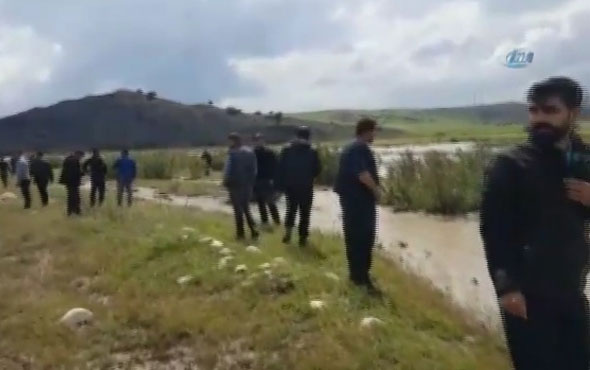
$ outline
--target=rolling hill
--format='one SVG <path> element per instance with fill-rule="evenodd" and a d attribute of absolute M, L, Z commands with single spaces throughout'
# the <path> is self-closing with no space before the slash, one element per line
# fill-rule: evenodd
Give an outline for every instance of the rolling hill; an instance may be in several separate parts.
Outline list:
<path fill-rule="evenodd" d="M 250 135 L 258 131 L 264 133 L 269 142 L 280 142 L 288 140 L 293 136 L 294 127 L 304 124 L 311 127 L 317 140 L 349 136 L 353 130 L 349 129 L 342 130 L 342 126 L 316 122 L 292 117 L 283 117 L 278 124 L 274 117 L 269 116 L 243 113 L 236 109 L 223 109 L 207 104 L 188 105 L 127 90 L 119 90 L 110 94 L 86 97 L 75 100 L 66 101 L 44 108 L 38 108 L 0 119 L 0 151 L 5 152 L 19 150 L 42 150 L 47 151 L 81 149 L 97 147 L 102 149 L 182 147 L 225 144 L 228 133 L 235 131 Z"/>

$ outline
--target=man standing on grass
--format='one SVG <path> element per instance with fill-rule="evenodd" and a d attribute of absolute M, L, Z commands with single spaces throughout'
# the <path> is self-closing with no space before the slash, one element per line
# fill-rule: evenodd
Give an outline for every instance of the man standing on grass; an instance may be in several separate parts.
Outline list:
<path fill-rule="evenodd" d="M 236 133 L 229 134 L 230 147 L 227 160 L 225 165 L 223 179 L 223 186 L 228 189 L 236 223 L 236 236 L 239 241 L 245 239 L 244 218 L 245 218 L 254 240 L 258 238 L 259 234 L 257 230 L 256 224 L 251 214 L 249 203 L 252 195 L 257 173 L 257 166 L 256 157 L 250 148 L 243 147 L 241 137 Z"/>
<path fill-rule="evenodd" d="M 16 177 L 17 185 L 20 189 L 24 200 L 24 209 L 30 209 L 31 205 L 30 185 L 31 181 L 30 171 L 29 160 L 25 154 L 21 152 L 18 156 L 18 158 L 15 164 L 15 173 Z"/>
<path fill-rule="evenodd" d="M 515 370 L 588 370 L 590 363 L 590 335 L 588 303 L 584 293 L 589 258 L 588 223 L 590 212 L 590 152 L 575 131 L 575 123 L 580 113 L 584 92 L 578 83 L 568 78 L 556 77 L 534 84 L 528 92 L 529 141 L 499 155 L 487 170 L 481 210 L 481 232 L 490 273 L 498 298 L 508 345 Z"/>
<path fill-rule="evenodd" d="M 305 126 L 301 126 L 297 130 L 295 139 L 281 151 L 277 175 L 277 189 L 285 193 L 287 202 L 287 210 L 285 220 L 285 235 L 282 242 L 286 244 L 290 243 L 296 215 L 298 211 L 300 216 L 299 231 L 299 245 L 303 247 L 307 245 L 308 236 L 311 211 L 313 199 L 314 182 L 321 170 L 321 166 L 318 152 L 310 144 L 311 132 L 309 128 Z"/>
<path fill-rule="evenodd" d="M 268 226 L 268 212 L 270 212 L 273 221 L 276 225 L 280 225 L 280 218 L 274 197 L 274 180 L 276 176 L 277 156 L 273 150 L 265 146 L 263 135 L 259 133 L 254 136 L 254 143 L 255 147 L 254 151 L 257 161 L 257 173 L 256 182 L 254 188 L 254 193 L 258 206 L 262 225 Z"/>
<path fill-rule="evenodd" d="M 42 152 L 38 152 L 36 156 L 31 163 L 31 174 L 35 183 L 36 183 L 39 192 L 42 205 L 44 207 L 48 205 L 49 196 L 48 195 L 48 185 L 54 181 L 53 170 L 49 162 L 44 159 L 44 155 Z"/>
<path fill-rule="evenodd" d="M 126 149 L 122 150 L 120 158 L 118 158 L 114 164 L 114 169 L 116 173 L 117 189 L 117 202 L 118 206 L 122 206 L 123 197 L 123 193 L 127 192 L 127 205 L 131 207 L 133 199 L 133 183 L 136 177 L 137 171 L 136 162 L 129 155 L 129 151 Z"/>
<path fill-rule="evenodd" d="M 2 156 L 0 156 L 0 179 L 5 189 L 8 185 L 8 181 L 9 165 L 7 160 Z"/>
<path fill-rule="evenodd" d="M 372 261 L 372 252 L 375 242 L 377 223 L 377 202 L 381 196 L 376 161 L 370 146 L 374 140 L 377 124 L 373 119 L 361 119 L 356 125 L 356 139 L 345 147 L 341 154 L 334 190 L 339 195 L 343 220 L 343 230 L 350 281 L 356 285 L 367 289 L 370 294 L 379 295 L 379 291 L 372 282 L 369 273 Z"/>
<path fill-rule="evenodd" d="M 80 162 L 84 154 L 82 151 L 76 151 L 65 158 L 62 166 L 62 170 L 59 183 L 62 184 L 66 187 L 67 195 L 67 215 L 69 216 L 81 214 L 80 199 L 80 187 L 83 174 L 81 167 Z"/>
<path fill-rule="evenodd" d="M 99 206 L 103 204 L 105 195 L 106 183 L 107 166 L 102 158 L 98 149 L 92 149 L 92 156 L 83 163 L 83 173 L 86 174 L 90 172 L 91 189 L 90 192 L 90 207 L 95 207 L 97 194 L 98 192 L 98 202 Z"/>
<path fill-rule="evenodd" d="M 210 172 L 212 167 L 212 162 L 213 160 L 211 155 L 208 150 L 205 149 L 202 154 L 201 157 L 201 158 L 205 164 L 205 174 L 207 177 L 210 176 Z"/>

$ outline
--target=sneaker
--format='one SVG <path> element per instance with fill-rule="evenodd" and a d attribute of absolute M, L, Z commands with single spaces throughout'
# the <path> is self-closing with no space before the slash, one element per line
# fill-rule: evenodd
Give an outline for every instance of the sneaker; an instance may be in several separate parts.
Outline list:
<path fill-rule="evenodd" d="M 256 231 L 252 231 L 252 239 L 256 241 L 259 239 L 259 233 Z"/>
<path fill-rule="evenodd" d="M 289 244 L 291 240 L 291 236 L 289 235 L 285 235 L 282 240 L 283 243 L 285 244 Z"/>

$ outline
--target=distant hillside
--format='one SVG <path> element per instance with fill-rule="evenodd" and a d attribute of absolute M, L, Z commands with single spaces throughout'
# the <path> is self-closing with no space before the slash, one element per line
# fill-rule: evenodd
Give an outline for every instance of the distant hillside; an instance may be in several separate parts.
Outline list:
<path fill-rule="evenodd" d="M 451 123 L 496 124 L 524 123 L 527 119 L 527 109 L 524 103 L 501 103 L 499 104 L 446 108 L 414 109 L 356 110 L 335 110 L 299 113 L 290 115 L 292 117 L 328 122 L 343 123 L 353 123 L 362 117 L 371 117 L 379 120 L 382 125 L 399 125 L 415 123 Z M 583 115 L 590 118 L 590 109 L 586 108 Z"/>
<path fill-rule="evenodd" d="M 350 136 L 352 130 L 342 130 L 341 126 L 315 122 L 285 116 L 279 122 L 273 117 L 263 115 L 245 114 L 237 110 L 221 109 L 211 105 L 187 105 L 163 99 L 150 97 L 143 93 L 121 90 L 111 94 L 86 97 L 78 100 L 66 101 L 44 108 L 37 108 L 15 115 L 0 119 L 0 151 L 29 150 L 58 150 L 87 149 L 93 147 L 112 149 L 124 147 L 138 148 L 180 147 L 225 144 L 228 133 L 236 131 L 246 134 L 252 134 L 259 131 L 265 134 L 269 142 L 283 142 L 293 137 L 294 127 L 305 124 L 311 127 L 317 140 Z"/>

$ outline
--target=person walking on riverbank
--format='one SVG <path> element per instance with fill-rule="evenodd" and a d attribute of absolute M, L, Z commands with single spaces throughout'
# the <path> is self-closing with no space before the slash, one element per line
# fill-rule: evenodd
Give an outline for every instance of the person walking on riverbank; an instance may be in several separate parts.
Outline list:
<path fill-rule="evenodd" d="M 15 173 L 17 184 L 21 191 L 23 197 L 24 203 L 24 209 L 30 209 L 31 205 L 31 201 L 30 186 L 31 180 L 29 160 L 24 153 L 20 153 L 17 160 L 15 164 Z"/>
<path fill-rule="evenodd" d="M 296 138 L 289 145 L 282 149 L 279 160 L 277 176 L 277 188 L 285 193 L 287 202 L 287 209 L 285 219 L 285 235 L 283 239 L 284 244 L 290 243 L 296 215 L 298 212 L 300 217 L 299 228 L 299 245 L 304 246 L 308 243 L 309 227 L 314 189 L 314 182 L 321 170 L 321 164 L 317 150 L 312 147 L 310 142 L 311 136 L 311 132 L 309 128 L 305 126 L 300 126 L 296 132 Z"/>
<path fill-rule="evenodd" d="M 83 174 L 80 162 L 84 154 L 82 151 L 76 151 L 65 158 L 63 162 L 62 169 L 59 182 L 66 187 L 67 197 L 67 215 L 69 216 L 81 214 L 80 198 L 80 187 Z"/>
<path fill-rule="evenodd" d="M 48 204 L 49 199 L 48 190 L 48 185 L 54 181 L 53 170 L 49 162 L 44 159 L 44 155 L 42 152 L 38 152 L 35 158 L 31 162 L 31 174 L 34 181 L 37 186 L 39 193 L 42 205 L 45 208 Z"/>
<path fill-rule="evenodd" d="M 275 201 L 275 197 L 274 180 L 276 176 L 277 156 L 273 150 L 265 146 L 263 135 L 259 133 L 254 136 L 254 151 L 257 161 L 257 173 L 256 182 L 254 188 L 254 193 L 256 201 L 258 205 L 262 225 L 269 226 L 268 214 L 269 212 L 275 225 L 280 225 L 280 216 Z"/>
<path fill-rule="evenodd" d="M 256 240 L 259 236 L 256 224 L 252 216 L 249 203 L 252 195 L 257 173 L 257 166 L 256 157 L 250 148 L 243 146 L 241 137 L 236 132 L 229 135 L 230 148 L 227 161 L 225 165 L 223 177 L 223 186 L 227 189 L 229 193 L 235 219 L 236 229 L 236 239 L 241 240 L 245 239 L 244 217 L 251 232 L 252 238 Z"/>
<path fill-rule="evenodd" d="M 371 280 L 369 273 L 372 261 L 372 252 L 375 242 L 377 223 L 377 202 L 381 195 L 375 158 L 370 146 L 374 139 L 377 126 L 376 120 L 368 119 L 361 119 L 356 125 L 356 139 L 345 147 L 341 154 L 334 189 L 339 196 L 342 211 L 343 223 L 343 230 L 350 281 L 354 284 L 366 288 L 372 295 L 380 293 Z"/>
<path fill-rule="evenodd" d="M 528 92 L 529 115 L 529 141 L 499 155 L 487 170 L 481 210 L 481 232 L 489 270 L 498 298 L 508 345 L 515 370 L 588 370 L 590 363 L 590 335 L 588 303 L 584 293 L 588 268 L 589 246 L 587 239 L 590 210 L 590 180 L 588 164 L 590 150 L 580 139 L 575 130 L 583 99 L 583 91 L 578 83 L 568 78 L 557 77 L 534 84 Z"/>
<path fill-rule="evenodd" d="M 9 165 L 9 161 L 4 158 L 4 157 L 0 155 L 0 179 L 5 189 L 8 185 Z"/>
<path fill-rule="evenodd" d="M 133 200 L 133 186 L 137 173 L 137 169 L 136 162 L 129 155 L 129 151 L 125 149 L 121 151 L 121 155 L 115 162 L 113 167 L 116 173 L 117 189 L 117 202 L 118 206 L 122 206 L 123 198 L 123 194 L 127 193 L 127 203 L 128 207 L 131 207 Z"/>
<path fill-rule="evenodd" d="M 93 149 L 93 155 L 83 163 L 83 170 L 84 174 L 90 173 L 90 180 L 91 184 L 90 195 L 90 206 L 94 207 L 96 203 L 98 194 L 98 204 L 99 206 L 103 204 L 105 196 L 106 184 L 107 166 L 100 154 L 99 149 Z"/>
<path fill-rule="evenodd" d="M 209 151 L 205 149 L 202 154 L 200 159 L 204 162 L 205 166 L 205 176 L 209 177 L 212 167 L 213 160 L 212 156 L 209 152 Z"/>

